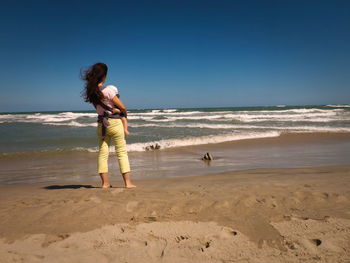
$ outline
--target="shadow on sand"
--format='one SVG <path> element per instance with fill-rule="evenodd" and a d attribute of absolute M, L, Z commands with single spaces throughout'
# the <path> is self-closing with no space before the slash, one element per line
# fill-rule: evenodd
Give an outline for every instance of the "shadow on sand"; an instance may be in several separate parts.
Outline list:
<path fill-rule="evenodd" d="M 97 187 L 90 185 L 49 185 L 51 186 L 42 187 L 45 189 L 49 190 L 66 189 L 72 189 L 89 188 L 99 188 L 101 187 Z"/>

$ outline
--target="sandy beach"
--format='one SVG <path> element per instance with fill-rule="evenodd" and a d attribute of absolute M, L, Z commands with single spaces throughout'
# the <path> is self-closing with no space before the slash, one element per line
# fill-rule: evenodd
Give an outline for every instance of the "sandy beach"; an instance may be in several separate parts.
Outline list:
<path fill-rule="evenodd" d="M 350 0 L 292 1 L 257 0 L 159 1 L 2 1 L 0 11 L 1 60 L 0 131 L 0 263 L 350 263 Z"/>
<path fill-rule="evenodd" d="M 319 167 L 284 169 L 256 169 L 221 173 L 203 176 L 145 180 L 137 180 L 138 188 L 130 190 L 122 188 L 120 182 L 116 182 L 112 189 L 100 189 L 98 183 L 84 184 L 41 184 L 26 186 L 1 186 L 0 211 L 1 224 L 0 231 L 0 254 L 1 262 L 345 262 L 350 262 L 350 166 Z"/>

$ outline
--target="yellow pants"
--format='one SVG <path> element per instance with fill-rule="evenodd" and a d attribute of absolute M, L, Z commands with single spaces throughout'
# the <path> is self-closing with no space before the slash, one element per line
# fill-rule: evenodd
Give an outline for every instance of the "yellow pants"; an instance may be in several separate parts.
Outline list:
<path fill-rule="evenodd" d="M 123 125 L 121 119 L 109 119 L 110 125 L 106 129 L 106 133 L 105 140 L 102 140 L 102 127 L 100 122 L 98 125 L 97 131 L 99 142 L 98 167 L 98 173 L 108 173 L 108 164 L 109 150 L 110 142 L 113 141 L 115 148 L 116 155 L 119 163 L 120 172 L 123 174 L 124 173 L 130 172 L 130 168 L 128 156 L 126 148 L 126 144 Z"/>

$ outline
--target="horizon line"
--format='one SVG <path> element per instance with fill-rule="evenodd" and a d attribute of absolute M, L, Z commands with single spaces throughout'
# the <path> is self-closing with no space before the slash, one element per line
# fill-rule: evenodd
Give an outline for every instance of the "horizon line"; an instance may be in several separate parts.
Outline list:
<path fill-rule="evenodd" d="M 340 107 L 346 105 L 346 106 L 350 105 L 350 104 L 334 104 L 331 103 L 327 104 L 319 104 L 287 105 L 282 104 L 276 105 L 269 105 L 247 106 L 228 106 L 206 107 L 170 107 L 158 108 L 160 107 L 154 108 L 134 108 L 128 109 L 128 111 L 147 110 L 156 110 L 177 109 L 184 109 L 182 110 L 191 109 L 210 109 L 231 108 L 249 108 L 270 107 L 300 107 L 304 106 L 307 107 L 318 106 L 322 106 L 326 107 L 329 105 L 336 105 Z M 26 111 L 10 111 L 6 112 L 0 111 L 0 114 L 17 113 L 40 113 L 61 112 L 84 112 L 95 111 L 92 109 L 90 110 L 48 110 Z"/>

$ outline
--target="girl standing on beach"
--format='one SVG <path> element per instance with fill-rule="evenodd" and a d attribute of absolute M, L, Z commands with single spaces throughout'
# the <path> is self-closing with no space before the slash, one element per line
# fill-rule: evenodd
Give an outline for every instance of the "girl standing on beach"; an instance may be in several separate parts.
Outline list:
<path fill-rule="evenodd" d="M 132 188 L 137 186 L 132 184 L 131 179 L 130 167 L 129 163 L 123 126 L 119 112 L 126 116 L 127 114 L 126 107 L 118 97 L 114 86 L 102 86 L 106 80 L 108 68 L 106 64 L 102 63 L 96 63 L 83 73 L 82 79 L 86 81 L 83 95 L 86 102 L 93 104 L 98 114 L 98 126 L 97 131 L 99 143 L 98 166 L 98 172 L 102 181 L 102 188 L 107 188 L 111 187 L 108 174 L 108 166 L 109 146 L 111 141 L 113 141 L 115 145 L 115 150 L 119 164 L 120 171 L 122 175 L 126 188 Z M 119 110 L 115 110 L 116 106 Z"/>

